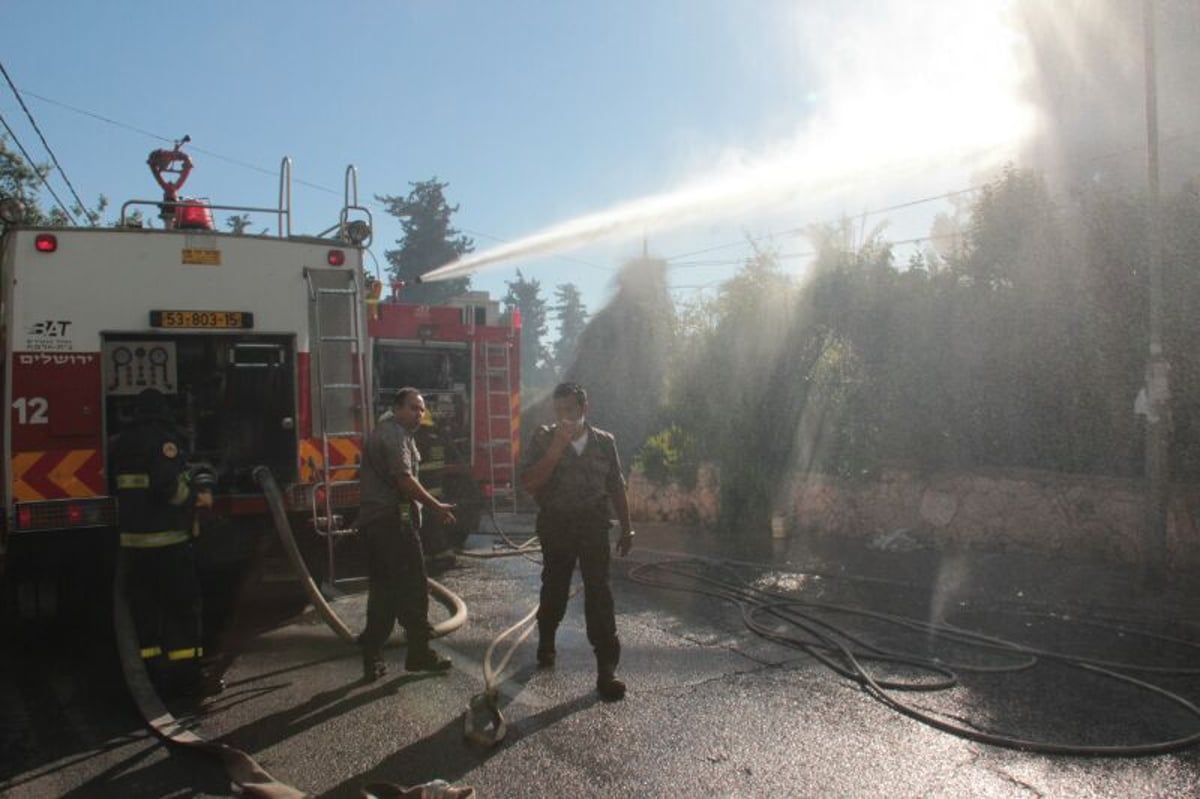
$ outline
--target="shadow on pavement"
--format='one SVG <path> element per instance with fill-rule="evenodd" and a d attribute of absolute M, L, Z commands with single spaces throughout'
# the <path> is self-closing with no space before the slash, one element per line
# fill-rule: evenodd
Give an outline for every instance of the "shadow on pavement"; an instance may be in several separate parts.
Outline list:
<path fill-rule="evenodd" d="M 464 723 L 461 714 L 434 733 L 399 750 L 369 770 L 341 783 L 321 795 L 327 799 L 358 799 L 360 786 L 368 783 L 383 782 L 411 786 L 441 779 L 453 784 L 514 741 L 533 734 L 599 702 L 593 691 L 584 695 L 525 718 L 517 725 L 511 726 L 505 740 L 495 747 L 485 749 L 471 744 L 464 739 Z"/>

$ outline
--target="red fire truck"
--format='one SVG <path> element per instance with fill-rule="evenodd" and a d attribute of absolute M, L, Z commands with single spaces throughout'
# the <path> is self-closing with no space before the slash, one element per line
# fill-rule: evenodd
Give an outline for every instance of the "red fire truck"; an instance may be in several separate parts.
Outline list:
<path fill-rule="evenodd" d="M 498 303 L 482 292 L 470 292 L 441 307 L 404 303 L 394 295 L 383 301 L 369 300 L 369 330 L 374 379 L 378 397 L 408 384 L 420 390 L 431 412 L 416 435 L 422 454 L 421 481 L 457 506 L 458 523 L 446 538 L 449 545 L 459 546 L 467 534 L 478 528 L 482 508 L 515 503 L 515 465 L 519 443 L 519 312 L 501 317 Z"/>
<path fill-rule="evenodd" d="M 218 205 L 177 196 L 192 163 L 178 146 L 151 155 L 150 166 L 163 189 L 163 200 L 131 200 L 122 207 L 120 225 L 110 228 L 34 227 L 22 225 L 13 203 L 0 202 L 0 372 L 7 411 L 0 434 L 3 453 L 0 566 L 10 602 L 22 617 L 50 615 L 112 553 L 115 507 L 105 476 L 107 443 L 131 422 L 135 396 L 146 387 L 165 393 L 194 460 L 209 463 L 217 474 L 216 506 L 200 542 L 202 560 L 243 571 L 274 539 L 264 493 L 253 476 L 257 466 L 267 466 L 281 488 L 297 534 L 316 574 L 333 584 L 335 549 L 352 536 L 362 440 L 371 426 L 377 397 L 387 389 L 415 383 L 430 392 L 430 406 L 463 455 L 458 471 L 473 481 L 447 480 L 448 495 L 465 486 L 471 497 L 511 483 L 516 434 L 515 335 L 473 304 L 447 310 L 373 301 L 362 255 L 371 242 L 371 213 L 357 202 L 357 174 L 347 168 L 344 201 L 334 224 L 317 237 L 292 234 L 290 160 L 281 162 L 278 207 Z M 248 235 L 213 230 L 212 210 L 273 215 L 277 235 Z M 502 408 L 499 373 L 489 369 L 502 361 L 509 366 Z M 142 226 L 137 211 L 161 215 L 162 227 Z"/>

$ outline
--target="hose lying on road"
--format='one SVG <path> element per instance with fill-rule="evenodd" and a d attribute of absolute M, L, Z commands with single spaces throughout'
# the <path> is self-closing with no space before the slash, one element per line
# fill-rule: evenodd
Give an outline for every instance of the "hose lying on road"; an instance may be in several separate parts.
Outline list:
<path fill-rule="evenodd" d="M 258 799 L 303 799 L 307 794 L 277 780 L 247 754 L 230 746 L 208 741 L 184 725 L 166 708 L 154 688 L 146 672 L 124 589 L 128 567 L 124 551 L 119 549 L 113 588 L 114 627 L 121 667 L 129 691 L 145 721 L 156 734 L 169 743 L 212 755 L 221 760 L 229 777 L 240 794 Z M 252 474 L 262 487 L 281 543 L 310 600 L 328 626 L 343 640 L 353 644 L 356 638 L 320 593 L 298 549 L 286 515 L 281 494 L 269 469 L 259 465 Z M 377 796 L 423 796 L 468 797 L 474 795 L 473 789 L 452 787 L 438 781 L 410 788 L 383 783 L 370 786 Z M 451 617 L 434 625 L 434 636 L 441 636 L 460 628 L 468 618 L 465 602 L 438 582 L 429 580 L 432 595 L 451 612 Z"/>
<path fill-rule="evenodd" d="M 473 696 L 468 703 L 464 721 L 465 735 L 471 742 L 484 746 L 495 746 L 506 736 L 507 726 L 499 707 L 499 677 L 506 667 L 515 651 L 528 637 L 536 626 L 534 621 L 539 606 L 535 606 L 524 617 L 491 641 L 484 655 L 483 664 L 485 692 Z M 492 667 L 491 662 L 493 654 L 502 641 L 512 635 L 516 636 L 497 666 Z"/>
<path fill-rule="evenodd" d="M 231 781 L 241 795 L 263 799 L 302 799 L 306 794 L 275 779 L 250 756 L 238 749 L 206 740 L 181 723 L 164 705 L 155 690 L 146 671 L 124 588 L 129 567 L 125 551 L 118 550 L 113 591 L 114 629 L 120 663 L 127 686 L 141 714 L 152 731 L 167 742 L 214 756 L 222 762 Z"/>
<path fill-rule="evenodd" d="M 1035 740 L 968 727 L 899 700 L 892 691 L 935 691 L 957 685 L 956 671 L 1009 672 L 1029 669 L 1043 659 L 1096 674 L 1155 695 L 1200 720 L 1200 708 L 1182 696 L 1122 672 L 1199 675 L 1200 668 L 1163 666 L 1107 661 L 1065 655 L 988 636 L 945 623 L 924 622 L 896 615 L 813 601 L 751 585 L 722 562 L 694 558 L 640 564 L 629 571 L 629 578 L 644 585 L 705 595 L 736 603 L 746 626 L 760 637 L 806 652 L 842 676 L 857 681 L 872 697 L 894 710 L 937 729 L 978 742 L 1032 752 L 1080 756 L 1121 757 L 1156 755 L 1187 748 L 1200 742 L 1200 731 L 1167 740 L 1121 745 L 1094 745 Z M 887 649 L 867 642 L 822 618 L 817 613 L 854 615 L 919 633 L 924 641 L 939 639 L 963 647 L 1001 654 L 1006 660 L 1000 665 L 953 664 Z M 930 679 L 892 680 L 877 678 L 864 662 L 892 665 L 928 673 Z M 1199 650 L 1198 645 L 1170 638 L 1171 642 Z"/>
<path fill-rule="evenodd" d="M 479 745 L 490 747 L 499 743 L 506 736 L 507 726 L 499 706 L 499 694 L 500 676 L 521 644 L 526 640 L 535 628 L 535 619 L 539 606 L 535 606 L 524 617 L 501 633 L 490 642 L 483 659 L 484 692 L 472 696 L 468 703 L 464 719 L 464 734 L 467 739 Z M 518 556 L 540 565 L 540 561 L 529 556 L 540 552 L 539 541 L 536 535 L 519 544 L 512 540 L 501 527 L 496 517 L 491 514 L 492 523 L 507 548 L 502 548 L 492 551 L 466 551 L 459 553 L 465 556 L 481 559 Z M 499 663 L 493 667 L 492 658 L 500 643 L 511 636 L 515 636 Z"/>
<path fill-rule="evenodd" d="M 516 543 L 503 529 L 493 511 L 489 516 L 496 533 L 504 543 L 496 545 L 493 550 L 465 550 L 458 552 L 461 556 L 474 559 L 490 559 L 519 556 L 540 565 L 541 561 L 529 556 L 541 552 L 539 537 L 535 533 L 521 543 Z"/>
<path fill-rule="evenodd" d="M 288 520 L 281 493 L 273 476 L 266 466 L 258 466 L 253 471 L 253 476 L 263 489 L 280 542 L 313 607 L 330 628 L 343 640 L 353 645 L 356 641 L 355 636 L 321 594 L 307 567 L 297 545 Z M 464 601 L 439 582 L 428 579 L 431 596 L 450 611 L 450 617 L 433 624 L 433 637 L 443 636 L 462 627 L 468 617 L 467 607 Z M 393 640 L 403 641 L 403 630 L 399 630 L 401 637 Z"/>

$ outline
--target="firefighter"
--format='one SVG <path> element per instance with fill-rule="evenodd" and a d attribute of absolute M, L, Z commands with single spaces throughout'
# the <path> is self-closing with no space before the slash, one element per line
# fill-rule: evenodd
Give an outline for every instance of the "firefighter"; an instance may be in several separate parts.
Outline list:
<path fill-rule="evenodd" d="M 446 496 L 446 486 L 445 475 L 456 460 L 453 446 L 439 431 L 432 414 L 427 408 L 414 437 L 421 459 L 421 481 L 433 497 L 443 501 L 453 499 Z M 449 539 L 452 531 L 438 518 L 431 514 L 423 522 L 420 533 L 423 550 L 426 554 L 426 563 L 430 572 L 439 573 L 454 566 L 457 560 Z"/>
<path fill-rule="evenodd" d="M 182 439 L 172 423 L 165 395 L 154 389 L 144 389 L 136 398 L 133 424 L 117 436 L 110 449 L 112 484 L 117 498 L 121 556 L 127 562 L 125 590 L 139 641 L 140 652 L 153 682 L 166 695 L 215 693 L 223 687 L 219 679 L 207 678 L 202 668 L 202 617 L 201 596 L 192 543 L 196 531 L 195 508 L 212 506 L 212 481 L 204 479 L 193 481 L 181 443 Z"/>
<path fill-rule="evenodd" d="M 613 598 L 609 581 L 609 508 L 615 509 L 622 532 L 615 549 L 622 558 L 633 546 L 633 534 L 625 484 L 613 435 L 586 423 L 588 403 L 585 388 L 572 382 L 557 385 L 552 395 L 557 424 L 539 427 L 533 435 L 521 471 L 522 485 L 538 503 L 536 526 L 543 554 L 542 586 L 537 617 L 539 633 L 537 660 L 540 667 L 553 667 L 556 658 L 555 635 L 566 609 L 573 572 L 577 562 L 583 579 L 586 631 L 597 661 L 597 690 L 602 699 L 610 701 L 624 699 L 626 684 L 615 676 L 621 650 L 616 628 Z"/>
<path fill-rule="evenodd" d="M 398 620 L 409 642 L 404 666 L 407 671 L 440 672 L 450 669 L 451 661 L 428 646 L 434 631 L 428 619 L 428 587 L 419 533 L 422 506 L 449 524 L 454 523 L 453 506 L 434 499 L 418 480 L 420 457 L 412 438 L 425 412 L 425 400 L 414 387 L 398 389 L 391 401 L 391 415 L 381 419 L 364 443 L 360 509 L 357 523 L 367 541 L 369 578 L 366 627 L 357 639 L 362 653 L 364 682 L 372 682 L 388 672 L 380 651 Z"/>

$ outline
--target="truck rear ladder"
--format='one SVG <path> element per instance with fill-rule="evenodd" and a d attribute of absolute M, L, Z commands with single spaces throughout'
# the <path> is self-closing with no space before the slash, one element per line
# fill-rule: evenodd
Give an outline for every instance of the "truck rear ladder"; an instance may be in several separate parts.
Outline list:
<path fill-rule="evenodd" d="M 317 534 L 326 538 L 327 574 L 321 586 L 326 593 L 334 593 L 335 577 L 334 538 L 355 533 L 355 528 L 347 526 L 333 513 L 334 487 L 355 484 L 358 480 L 333 480 L 334 472 L 360 471 L 362 461 L 332 465 L 330 440 L 336 438 L 354 438 L 362 442 L 368 426 L 368 410 L 364 355 L 361 344 L 362 316 L 361 312 L 362 292 L 356 271 L 306 268 L 305 274 L 312 310 L 312 345 L 309 349 L 314 356 L 316 384 L 312 396 L 317 405 L 315 417 L 319 418 L 322 460 L 312 495 L 312 523 Z"/>
<path fill-rule="evenodd" d="M 482 344 L 481 367 L 483 371 L 486 400 L 486 415 L 485 426 L 487 437 L 483 445 L 488 454 L 489 477 L 491 482 L 490 511 L 494 514 L 497 509 L 497 497 L 509 500 L 511 512 L 516 513 L 517 507 L 515 449 L 513 438 L 514 424 L 512 402 L 513 396 L 511 350 L 509 342 L 493 342 L 484 340 Z M 507 487 L 497 485 L 497 474 L 506 469 L 509 476 Z M 496 410 L 497 399 L 502 400 L 502 410 Z"/>

